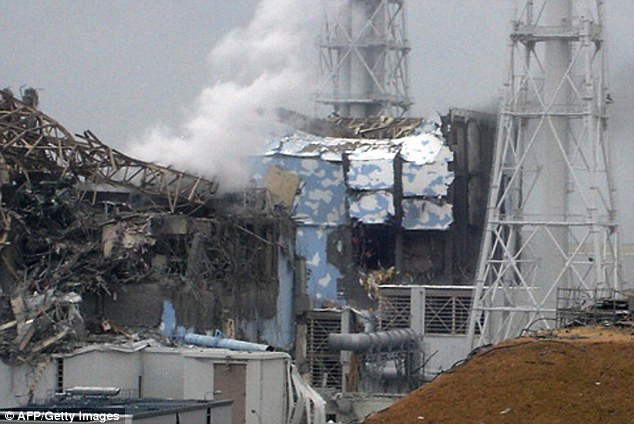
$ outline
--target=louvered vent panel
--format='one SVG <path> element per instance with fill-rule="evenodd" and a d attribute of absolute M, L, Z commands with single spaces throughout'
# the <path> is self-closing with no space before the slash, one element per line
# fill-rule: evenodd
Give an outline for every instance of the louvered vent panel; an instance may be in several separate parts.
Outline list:
<path fill-rule="evenodd" d="M 379 310 L 379 330 L 383 331 L 401 328 L 408 328 L 412 325 L 410 324 L 411 302 L 410 287 L 390 287 L 380 289 Z"/>
<path fill-rule="evenodd" d="M 310 368 L 313 387 L 326 388 L 341 389 L 342 384 L 342 372 L 339 352 L 333 352 L 328 350 L 328 335 L 332 333 L 341 333 L 341 313 L 338 311 L 329 311 L 311 311 L 308 316 L 307 329 L 307 357 Z"/>

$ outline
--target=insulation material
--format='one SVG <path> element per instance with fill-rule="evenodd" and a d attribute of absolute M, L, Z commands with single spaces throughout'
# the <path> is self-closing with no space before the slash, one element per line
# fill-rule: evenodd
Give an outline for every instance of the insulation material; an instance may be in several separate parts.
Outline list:
<path fill-rule="evenodd" d="M 355 160 L 350 162 L 348 174 L 348 187 L 358 190 L 372 190 L 391 189 L 394 184 L 394 169 L 392 160 Z"/>
<path fill-rule="evenodd" d="M 440 205 L 433 202 L 421 199 L 404 199 L 402 203 L 403 213 L 402 227 L 408 230 L 447 230 L 453 221 L 452 210 L 452 205 L 446 203 Z"/>
<path fill-rule="evenodd" d="M 269 166 L 266 174 L 264 178 L 264 187 L 271 193 L 273 203 L 281 205 L 288 209 L 291 209 L 300 183 L 300 178 L 291 172 L 285 172 L 280 167 L 273 165 Z"/>
<path fill-rule="evenodd" d="M 350 200 L 349 213 L 351 218 L 355 218 L 366 224 L 381 224 L 386 223 L 389 219 L 393 217 L 395 213 L 392 193 L 385 191 L 378 191 L 356 194 Z"/>

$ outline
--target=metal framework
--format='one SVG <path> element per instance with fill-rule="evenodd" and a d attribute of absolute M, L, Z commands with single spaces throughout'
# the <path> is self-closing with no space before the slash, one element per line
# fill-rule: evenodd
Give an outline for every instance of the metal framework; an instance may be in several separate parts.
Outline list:
<path fill-rule="evenodd" d="M 407 57 L 410 47 L 406 36 L 405 15 L 405 0 L 324 0 L 323 30 L 319 41 L 320 53 L 320 80 L 317 103 L 331 105 L 338 115 L 348 117 L 363 117 L 383 115 L 399 117 L 405 115 L 412 104 L 408 91 L 408 72 Z"/>
<path fill-rule="evenodd" d="M 612 151 L 607 134 L 607 105 L 611 100 L 607 90 L 606 54 L 603 4 L 602 0 L 523 0 L 515 18 L 510 39 L 509 68 L 504 103 L 500 112 L 485 230 L 478 268 L 468 335 L 472 347 L 516 336 L 525 328 L 548 328 L 555 325 L 557 290 L 563 288 L 591 290 L 619 288 L 620 276 L 616 197 Z"/>
<path fill-rule="evenodd" d="M 85 183 L 105 183 L 132 188 L 149 195 L 165 198 L 172 213 L 183 203 L 203 204 L 217 191 L 217 183 L 179 171 L 131 158 L 103 144 L 95 135 L 88 131 L 76 139 L 60 124 L 40 111 L 19 101 L 8 92 L 3 92 L 0 102 L 0 152 L 9 167 L 17 168 L 28 178 L 30 173 L 43 171 L 75 176 Z"/>

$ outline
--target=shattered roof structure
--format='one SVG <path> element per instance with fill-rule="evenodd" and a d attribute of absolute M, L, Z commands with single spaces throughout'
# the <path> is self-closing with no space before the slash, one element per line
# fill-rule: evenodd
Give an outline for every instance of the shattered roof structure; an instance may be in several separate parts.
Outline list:
<path fill-rule="evenodd" d="M 169 168 L 131 158 L 116 150 L 103 144 L 92 132 L 86 131 L 76 139 L 56 121 L 40 111 L 21 102 L 5 90 L 0 93 L 0 152 L 9 169 L 22 173 L 27 179 L 30 172 L 47 172 L 56 174 L 60 177 L 71 176 L 87 183 L 106 183 L 130 188 L 152 196 L 158 196 L 166 200 L 172 213 L 182 203 L 204 204 L 217 190 L 217 183 L 203 178 Z"/>
<path fill-rule="evenodd" d="M 133 335 L 116 323 L 144 315 L 143 325 L 153 329 L 160 323 L 162 302 L 172 300 L 188 312 L 180 317 L 189 328 L 204 324 L 203 330 L 221 328 L 225 313 L 235 320 L 236 336 L 250 323 L 255 341 L 263 332 L 277 329 L 277 257 L 279 228 L 290 221 L 287 217 L 274 214 L 256 196 L 239 204 L 250 211 L 244 217 L 232 209 L 232 215 L 222 215 L 215 210 L 217 183 L 197 176 L 131 158 L 107 146 L 89 131 L 75 137 L 55 120 L 30 105 L 20 101 L 5 90 L 0 93 L 0 357 L 23 361 L 42 353 L 74 348 L 71 340 L 82 339 L 87 330 L 93 334 L 107 333 L 125 337 Z M 126 313 L 124 304 L 149 298 L 147 303 L 138 306 L 142 313 Z M 136 297 L 129 295 L 118 302 L 118 294 L 127 291 L 142 293 Z M 266 295 L 254 296 L 256 290 L 267 285 Z M 258 228 L 248 227 L 243 221 L 254 222 L 259 218 Z M 156 296 L 151 298 L 149 287 L 156 287 Z M 232 290 L 237 281 L 241 284 L 241 291 Z M 287 333 L 281 343 L 290 343 Z M 105 317 L 111 309 L 116 316 Z"/>
<path fill-rule="evenodd" d="M 334 115 L 325 119 L 312 117 L 284 108 L 276 109 L 278 120 L 289 125 L 296 130 L 322 137 L 380 139 L 396 139 L 413 134 L 423 122 L 423 118 L 395 117 L 384 116 L 359 118 L 345 117 Z"/>

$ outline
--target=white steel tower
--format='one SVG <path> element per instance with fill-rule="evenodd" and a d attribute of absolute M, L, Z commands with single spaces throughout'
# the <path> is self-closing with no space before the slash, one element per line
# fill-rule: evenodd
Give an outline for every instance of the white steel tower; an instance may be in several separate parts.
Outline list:
<path fill-rule="evenodd" d="M 611 148 L 606 132 L 608 102 L 603 0 L 522 0 L 514 20 L 510 41 L 509 69 L 504 102 L 500 112 L 485 230 L 477 274 L 469 332 L 472 347 L 517 336 L 525 328 L 549 328 L 554 326 L 558 289 L 598 290 L 619 289 L 619 247 Z"/>
<path fill-rule="evenodd" d="M 412 103 L 408 95 L 407 55 L 410 49 L 405 30 L 405 0 L 325 0 L 324 5 L 324 16 L 322 33 L 319 40 L 321 77 L 317 103 L 331 105 L 337 114 L 348 117 L 363 117 L 383 115 L 392 116 L 404 116 Z"/>

